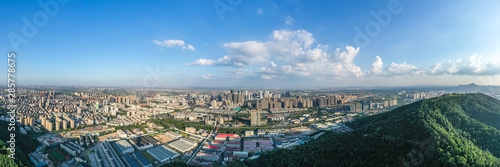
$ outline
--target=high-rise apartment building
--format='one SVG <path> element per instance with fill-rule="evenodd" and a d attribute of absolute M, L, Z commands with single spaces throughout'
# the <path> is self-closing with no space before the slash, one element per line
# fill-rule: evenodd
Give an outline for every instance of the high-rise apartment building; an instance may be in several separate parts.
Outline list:
<path fill-rule="evenodd" d="M 260 116 L 261 118 L 260 113 L 262 111 L 258 110 L 252 110 L 250 111 L 251 115 L 251 126 L 259 126 L 260 124 Z"/>

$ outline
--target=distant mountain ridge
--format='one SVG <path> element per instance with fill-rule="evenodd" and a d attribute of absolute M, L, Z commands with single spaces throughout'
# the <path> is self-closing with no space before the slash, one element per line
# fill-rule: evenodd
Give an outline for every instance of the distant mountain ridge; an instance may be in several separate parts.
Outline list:
<path fill-rule="evenodd" d="M 265 154 L 253 162 L 249 162 L 249 166 L 500 166 L 500 101 L 484 94 L 449 94 L 440 97 L 419 101 L 382 114 L 361 118 L 347 126 L 357 129 L 350 133 L 339 134 L 331 132 L 326 133 L 317 139 L 292 150 L 280 150 Z"/>
<path fill-rule="evenodd" d="M 463 85 L 457 85 L 459 86 L 449 88 L 448 91 L 452 92 L 469 93 L 487 93 L 496 92 L 500 92 L 500 86 L 484 86 L 478 85 L 474 83 L 469 83 L 471 84 Z"/>

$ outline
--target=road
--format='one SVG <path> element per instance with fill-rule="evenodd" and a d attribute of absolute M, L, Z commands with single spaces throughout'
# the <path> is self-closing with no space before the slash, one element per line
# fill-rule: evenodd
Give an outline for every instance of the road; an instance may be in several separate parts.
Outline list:
<path fill-rule="evenodd" d="M 209 136 L 211 136 L 211 134 L 207 136 L 200 145 L 197 150 L 193 153 L 191 157 L 187 162 L 188 165 L 195 156 L 196 158 L 196 155 L 202 147 L 203 147 Z M 214 136 L 216 133 L 217 135 L 218 127 L 214 133 L 213 132 Z"/>

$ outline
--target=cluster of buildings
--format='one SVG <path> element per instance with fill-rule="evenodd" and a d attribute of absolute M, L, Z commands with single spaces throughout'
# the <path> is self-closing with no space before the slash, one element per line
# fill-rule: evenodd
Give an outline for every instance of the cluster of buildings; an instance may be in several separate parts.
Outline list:
<path fill-rule="evenodd" d="M 231 153 L 235 151 L 240 151 L 240 145 L 241 137 L 238 136 L 240 135 L 234 134 L 222 134 L 220 133 L 216 136 L 205 145 L 202 148 L 196 155 L 196 159 L 197 159 L 201 161 L 207 161 L 212 163 L 217 162 L 222 159 L 221 158 L 221 154 L 224 152 Z"/>
<path fill-rule="evenodd" d="M 129 140 L 134 146 L 140 150 L 144 150 L 150 148 L 151 148 L 155 145 L 161 144 L 159 142 L 159 141 L 150 136 L 140 136 L 142 137 L 137 137 L 129 139 Z"/>
<path fill-rule="evenodd" d="M 120 155 L 125 154 L 131 153 L 135 151 L 133 146 L 126 140 L 118 140 L 120 141 L 113 142 L 112 145 L 114 145 Z"/>
<path fill-rule="evenodd" d="M 406 96 L 406 98 L 412 99 L 414 100 L 425 99 L 437 97 L 442 95 L 446 92 L 444 91 L 435 91 L 421 92 L 407 93 L 404 91 L 397 93 L 400 94 L 405 94 Z"/>
<path fill-rule="evenodd" d="M 246 137 L 245 136 L 244 141 L 243 151 L 248 152 L 254 153 L 259 152 L 266 152 L 271 151 L 275 149 L 273 145 L 274 145 L 274 143 L 271 137 L 261 137 L 253 138 L 255 137 L 250 137 L 248 138 Z"/>
<path fill-rule="evenodd" d="M 72 155 L 73 156 L 77 156 L 75 155 L 79 154 L 85 150 L 84 148 L 77 144 L 72 142 L 65 142 L 67 143 L 62 143 L 61 142 L 60 147 L 63 149 L 68 153 Z"/>
<path fill-rule="evenodd" d="M 359 112 L 374 109 L 379 109 L 398 105 L 398 101 L 397 99 L 394 99 L 390 100 L 386 100 L 378 102 L 366 101 L 361 101 L 358 103 L 352 103 L 347 105 L 343 105 L 341 108 L 341 112 L 342 111 Z"/>
<path fill-rule="evenodd" d="M 276 142 L 276 146 L 277 148 L 288 149 L 301 144 L 301 141 L 297 138 L 293 139 L 277 139 Z"/>
<path fill-rule="evenodd" d="M 22 124 L 29 126 L 34 126 L 35 119 L 29 116 L 21 116 L 19 119 L 19 123 Z"/>
<path fill-rule="evenodd" d="M 232 126 L 245 126 L 239 123 L 240 119 L 249 120 L 250 126 L 259 126 L 267 123 L 268 118 L 272 124 L 288 125 L 288 123 L 302 123 L 312 121 L 326 120 L 326 122 L 313 124 L 314 129 L 307 127 L 293 128 L 285 130 L 267 130 L 245 131 L 244 137 L 234 134 L 218 134 L 200 146 L 200 151 L 196 153 L 194 162 L 203 165 L 211 165 L 221 161 L 227 161 L 227 157 L 235 156 L 240 157 L 248 157 L 249 153 L 259 153 L 271 151 L 277 148 L 290 148 L 308 141 L 308 139 L 290 138 L 285 139 L 278 137 L 286 134 L 292 136 L 307 136 L 319 130 L 332 130 L 339 133 L 353 131 L 341 124 L 344 118 L 337 115 L 328 116 L 319 114 L 312 116 L 305 114 L 301 116 L 296 113 L 304 111 L 308 108 L 314 107 L 330 111 L 329 107 L 335 106 L 334 111 L 348 111 L 343 113 L 352 119 L 356 112 L 398 105 L 398 99 L 375 101 L 358 101 L 368 93 L 329 93 L 309 91 L 293 92 L 232 90 L 228 91 L 213 90 L 208 94 L 204 91 L 173 96 L 165 96 L 152 90 L 128 90 L 123 92 L 109 93 L 106 88 L 89 88 L 91 89 L 78 91 L 69 96 L 55 91 L 27 91 L 20 88 L 20 95 L 16 97 L 19 111 L 19 123 L 34 127 L 38 121 L 34 118 L 39 118 L 40 125 L 50 131 L 56 131 L 76 128 L 74 127 L 103 123 L 109 126 L 123 126 L 141 123 L 147 123 L 149 132 L 158 126 L 146 121 L 153 118 L 164 116 L 158 114 L 166 114 L 180 120 L 202 122 L 207 125 Z M 153 165 L 144 155 L 150 154 L 155 160 L 154 165 L 165 163 L 178 157 L 184 153 L 188 156 L 208 134 L 205 130 L 187 126 L 184 131 L 189 134 L 189 138 L 174 132 L 165 132 L 166 141 L 160 141 L 150 136 L 140 136 L 144 133 L 131 130 L 117 130 L 117 135 L 121 138 L 131 138 L 127 140 L 105 141 L 96 147 L 94 157 L 98 166 L 137 166 L 148 167 Z M 88 146 L 92 143 L 96 143 L 95 138 L 90 136 L 81 136 L 79 144 L 71 142 L 61 142 L 60 147 L 70 154 L 75 156 L 84 151 L 83 145 Z M 418 92 L 412 93 L 400 92 L 399 97 L 410 99 L 419 99 L 433 97 L 442 92 Z M 234 113 L 246 113 L 245 108 L 249 109 L 250 118 L 246 116 L 233 120 Z M 183 112 L 172 113 L 174 109 L 184 109 Z M 316 138 L 325 133 L 318 133 L 311 138 Z M 6 99 L 1 96 L 0 103 Z"/>
<path fill-rule="evenodd" d="M 208 135 L 207 131 L 203 129 L 197 130 L 196 128 L 192 127 L 185 127 L 185 132 L 189 133 L 190 135 L 191 133 L 190 137 L 196 140 L 200 141 L 202 140 L 202 136 L 204 137 L 208 136 Z M 197 135 L 192 135 L 194 134 L 199 134 Z M 201 136 L 198 136 L 199 135 Z"/>
<path fill-rule="evenodd" d="M 81 146 L 84 146 L 89 147 L 94 144 L 96 143 L 96 136 L 92 135 L 81 135 L 79 138 L 79 142 Z"/>
<path fill-rule="evenodd" d="M 247 106 L 250 108 L 260 109 L 281 110 L 291 109 L 298 108 L 308 108 L 317 106 L 318 107 L 327 107 L 332 106 L 338 104 L 344 103 L 352 99 L 357 98 L 357 95 L 345 94 L 322 96 L 314 97 L 314 96 L 302 98 L 301 95 L 295 97 L 291 97 L 290 93 L 286 92 L 283 98 L 277 97 L 265 97 L 261 99 L 254 102 L 249 102 Z"/>
<path fill-rule="evenodd" d="M 131 125 L 135 124 L 144 123 L 148 120 L 149 120 L 149 116 L 141 116 L 137 115 L 131 116 L 124 116 L 118 115 L 116 119 L 112 119 L 112 120 L 106 123 L 106 125 L 113 126 L 124 126 Z"/>
<path fill-rule="evenodd" d="M 120 129 L 115 132 L 117 132 L 117 136 L 121 138 L 135 137 L 141 135 L 145 134 L 144 133 L 143 131 L 137 128 L 136 129 L 130 130 L 122 130 Z"/>
<path fill-rule="evenodd" d="M 335 129 L 340 127 L 342 126 L 338 124 L 342 121 L 339 119 L 336 120 L 331 122 L 319 123 L 313 124 L 313 127 L 317 129 L 318 130 L 330 130 Z"/>
<path fill-rule="evenodd" d="M 97 165 L 97 166 L 114 167 L 120 167 L 125 166 L 123 162 L 120 159 L 119 155 L 114 151 L 113 150 L 112 146 L 110 145 L 108 141 L 106 141 L 99 144 L 99 145 L 95 150 L 95 158 Z"/>
<path fill-rule="evenodd" d="M 48 131 L 52 131 L 54 130 L 58 131 L 64 129 L 72 128 L 73 130 L 75 127 L 75 120 L 64 114 L 62 118 L 56 116 L 54 122 L 50 122 L 52 121 L 48 118 L 44 117 L 41 118 L 41 125 L 47 129 Z M 55 130 L 54 128 L 55 126 Z"/>
<path fill-rule="evenodd" d="M 191 93 L 187 95 L 187 100 L 198 106 L 208 107 L 210 109 L 223 109 L 227 111 L 231 109 L 237 109 L 243 107 L 254 109 L 265 109 L 278 110 L 284 112 L 288 109 L 301 108 L 307 108 L 315 106 L 324 107 L 346 102 L 351 99 L 357 98 L 358 94 L 335 94 L 324 96 L 310 96 L 303 98 L 299 93 L 295 96 L 289 91 L 283 93 L 268 91 L 253 91 L 243 90 L 237 91 L 231 90 L 229 91 L 215 92 L 209 95 L 203 94 L 197 94 Z"/>

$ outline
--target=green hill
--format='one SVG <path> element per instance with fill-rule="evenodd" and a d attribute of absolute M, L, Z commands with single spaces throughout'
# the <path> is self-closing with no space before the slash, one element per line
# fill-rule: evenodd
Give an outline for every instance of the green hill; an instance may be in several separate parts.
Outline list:
<path fill-rule="evenodd" d="M 500 166 L 500 101 L 482 94 L 452 94 L 413 103 L 382 114 L 361 118 L 347 125 L 356 129 L 354 132 L 341 134 L 329 132 L 319 138 L 292 150 L 279 150 L 265 154 L 259 158 L 247 164 L 251 166 L 392 166 Z"/>
<path fill-rule="evenodd" d="M 15 159 L 12 159 L 7 156 L 11 153 L 8 149 L 9 145 L 10 144 L 6 142 L 11 139 L 9 136 L 11 132 L 7 129 L 9 122 L 4 121 L 0 120 L 0 134 L 0 166 L 2 167 L 6 166 L 10 167 L 21 166 L 26 166 L 28 167 L 35 166 L 29 159 L 28 154 L 35 151 L 41 144 L 37 139 L 36 141 L 34 132 L 30 131 L 29 130 L 27 134 L 23 134 L 19 132 L 20 126 L 16 124 L 15 137 L 16 141 Z"/>

